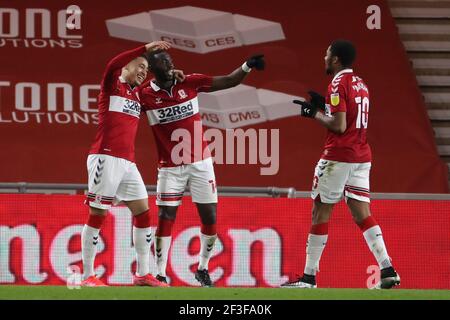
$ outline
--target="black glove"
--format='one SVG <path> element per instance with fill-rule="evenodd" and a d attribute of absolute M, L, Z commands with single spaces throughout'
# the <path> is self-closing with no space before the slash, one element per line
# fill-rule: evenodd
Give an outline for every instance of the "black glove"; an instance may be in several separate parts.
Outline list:
<path fill-rule="evenodd" d="M 254 55 L 247 60 L 246 63 L 249 68 L 256 68 L 256 70 L 264 70 L 265 66 L 264 55 L 262 54 L 256 54 L 258 55 Z"/>
<path fill-rule="evenodd" d="M 311 98 L 309 102 L 305 101 L 296 100 L 292 101 L 297 104 L 301 105 L 301 116 L 314 118 L 319 109 L 323 111 L 325 111 L 325 97 L 316 92 L 312 91 L 308 91 L 308 95 L 309 94 Z"/>
<path fill-rule="evenodd" d="M 318 108 L 309 102 L 305 101 L 297 100 L 293 100 L 293 103 L 299 104 L 301 106 L 301 110 L 300 115 L 306 117 L 314 118 L 317 112 L 318 112 Z"/>
<path fill-rule="evenodd" d="M 311 97 L 310 102 L 313 105 L 317 108 L 323 111 L 325 111 L 325 97 L 316 92 L 312 91 L 308 91 L 308 93 L 310 96 Z"/>

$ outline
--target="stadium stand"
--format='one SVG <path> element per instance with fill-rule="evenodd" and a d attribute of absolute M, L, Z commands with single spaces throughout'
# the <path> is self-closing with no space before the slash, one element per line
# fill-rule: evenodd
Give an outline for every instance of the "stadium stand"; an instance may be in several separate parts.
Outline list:
<path fill-rule="evenodd" d="M 440 155 L 450 169 L 450 1 L 397 1 L 389 1 L 392 14 L 396 22 L 400 36 L 403 42 L 416 74 L 417 80 L 424 97 L 429 117 L 434 130 L 437 147 Z"/>

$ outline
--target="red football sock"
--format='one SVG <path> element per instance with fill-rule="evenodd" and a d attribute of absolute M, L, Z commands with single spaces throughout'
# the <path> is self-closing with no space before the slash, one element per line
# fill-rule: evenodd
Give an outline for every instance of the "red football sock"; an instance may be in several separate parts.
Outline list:
<path fill-rule="evenodd" d="M 364 232 L 369 229 L 373 227 L 374 226 L 378 225 L 378 224 L 375 219 L 371 216 L 369 216 L 360 223 L 358 225 L 362 232 Z"/>
<path fill-rule="evenodd" d="M 216 224 L 206 225 L 202 224 L 201 228 L 201 232 L 202 234 L 211 236 L 216 234 L 217 233 L 216 228 Z"/>
<path fill-rule="evenodd" d="M 100 229 L 106 217 L 106 215 L 90 214 L 89 215 L 88 220 L 86 223 L 86 225 L 96 229 Z"/>
<path fill-rule="evenodd" d="M 317 224 L 311 226 L 310 233 L 316 235 L 327 235 L 328 233 L 328 222 L 325 223 Z"/>
<path fill-rule="evenodd" d="M 134 216 L 133 221 L 134 226 L 138 228 L 146 228 L 150 227 L 150 217 L 149 210 L 146 210 L 146 211 L 138 215 Z"/>
<path fill-rule="evenodd" d="M 156 236 L 159 237 L 166 237 L 171 236 L 173 224 L 174 224 L 174 220 L 159 218 L 158 221 L 158 226 L 156 232 Z"/>

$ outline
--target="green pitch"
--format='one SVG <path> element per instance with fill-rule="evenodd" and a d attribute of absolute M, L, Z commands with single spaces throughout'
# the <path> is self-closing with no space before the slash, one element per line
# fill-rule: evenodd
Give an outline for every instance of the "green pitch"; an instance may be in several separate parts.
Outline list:
<path fill-rule="evenodd" d="M 113 299 L 122 300 L 130 299 L 135 300 L 251 300 L 413 300 L 450 300 L 450 290 L 405 290 L 401 289 L 383 290 L 353 289 L 292 289 L 270 288 L 192 288 L 182 287 L 162 288 L 140 287 L 119 287 L 68 289 L 64 286 L 18 286 L 0 285 L 0 299 L 27 300 L 31 299 L 72 300 L 82 299 L 87 300 L 109 300 Z"/>

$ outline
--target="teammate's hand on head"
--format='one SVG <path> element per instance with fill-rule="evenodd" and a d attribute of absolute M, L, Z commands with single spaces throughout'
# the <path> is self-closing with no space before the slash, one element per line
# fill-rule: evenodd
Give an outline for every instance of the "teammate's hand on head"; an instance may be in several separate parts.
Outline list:
<path fill-rule="evenodd" d="M 312 91 L 308 91 L 308 93 L 310 96 L 311 97 L 310 102 L 313 105 L 317 108 L 323 111 L 325 111 L 325 97 L 316 92 Z"/>
<path fill-rule="evenodd" d="M 149 52 L 161 49 L 163 50 L 167 50 L 171 48 L 171 44 L 169 42 L 163 41 L 155 41 L 145 45 L 147 51 Z"/>
<path fill-rule="evenodd" d="M 182 82 L 184 81 L 186 77 L 182 70 L 180 70 L 174 69 L 173 71 L 174 77 L 177 81 L 178 82 Z"/>
<path fill-rule="evenodd" d="M 256 68 L 256 70 L 264 70 L 265 66 L 264 54 L 257 54 L 252 56 L 246 61 L 247 66 L 250 68 Z"/>
<path fill-rule="evenodd" d="M 300 115 L 305 117 L 314 118 L 317 112 L 318 112 L 318 108 L 309 102 L 300 100 L 293 100 L 293 103 L 301 105 L 300 106 Z"/>

